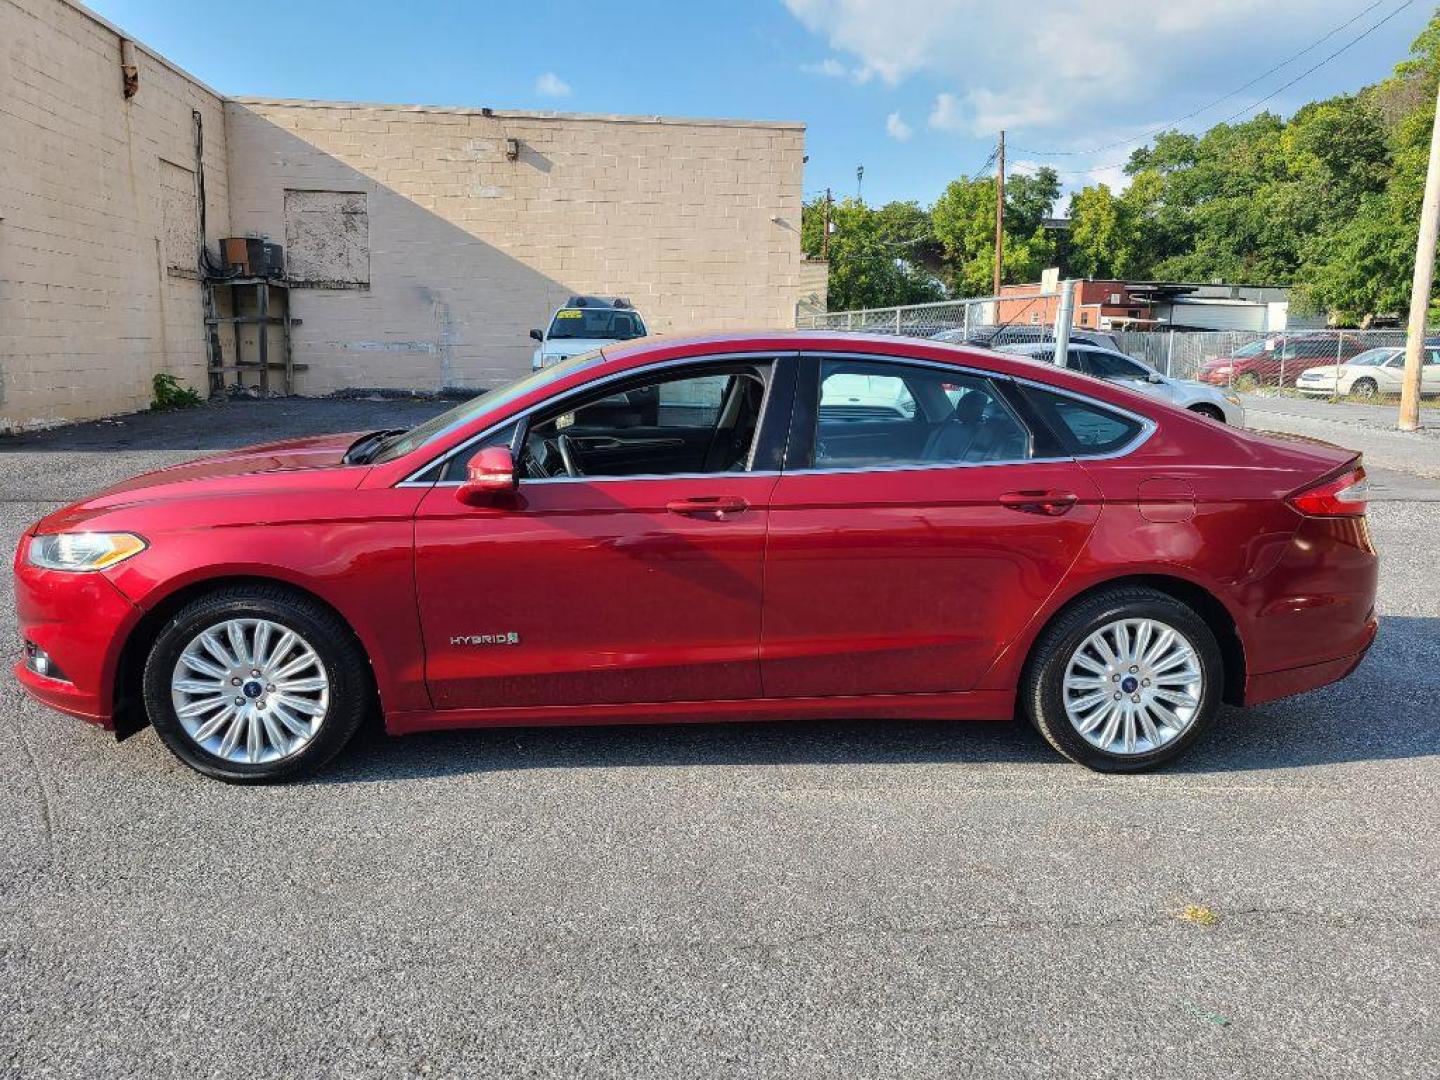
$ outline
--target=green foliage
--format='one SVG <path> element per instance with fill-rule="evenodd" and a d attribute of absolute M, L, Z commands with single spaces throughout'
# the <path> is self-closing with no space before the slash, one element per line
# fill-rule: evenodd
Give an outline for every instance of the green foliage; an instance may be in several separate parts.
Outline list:
<path fill-rule="evenodd" d="M 181 385 L 175 376 L 165 373 L 156 373 L 152 379 L 153 399 L 150 408 L 156 411 L 199 407 L 204 403 L 197 392 L 191 388 Z"/>
<path fill-rule="evenodd" d="M 1287 120 L 1266 112 L 1239 123 L 1221 123 L 1200 135 L 1166 131 L 1132 154 L 1125 168 L 1130 183 L 1121 194 L 1102 183 L 1075 192 L 1069 201 L 1070 229 L 1062 244 L 1044 224 L 1061 192 L 1053 170 L 1006 178 L 1004 281 L 1036 282 L 1044 268 L 1059 265 L 1066 276 L 1294 285 L 1297 307 L 1326 312 L 1341 323 L 1363 323 L 1378 314 L 1402 313 L 1407 306 L 1436 90 L 1440 77 L 1440 17 L 1437 11 L 1390 78 L 1361 91 L 1306 105 Z M 830 307 L 835 310 L 990 294 L 994 267 L 995 179 L 954 179 L 928 210 L 915 202 L 897 202 L 875 209 L 849 199 L 832 208 Z M 823 244 L 823 201 L 805 205 L 801 242 L 807 255 L 819 258 Z"/>
<path fill-rule="evenodd" d="M 1103 185 L 1086 188 L 1071 198 L 1070 273 L 1098 276 L 1296 285 L 1298 304 L 1350 324 L 1406 308 L 1436 83 L 1440 78 L 1440 15 L 1436 14 L 1390 80 L 1360 92 L 1306 105 L 1287 121 L 1266 112 L 1239 124 L 1219 124 L 1200 136 L 1168 131 L 1133 153 L 1126 167 L 1131 186 L 1119 197 Z"/>
<path fill-rule="evenodd" d="M 963 178 L 950 182 L 931 210 L 932 227 L 942 250 L 948 284 L 955 294 L 965 296 L 988 295 L 992 292 L 995 260 L 995 180 L 989 177 L 976 179 Z M 1003 279 L 1004 283 L 1037 281 L 1042 270 L 1054 263 L 1056 252 L 1054 235 L 1042 226 L 1059 195 L 1059 181 L 1055 171 L 1046 167 L 1033 176 L 1017 175 L 1006 178 Z"/>
<path fill-rule="evenodd" d="M 922 303 L 944 298 L 943 287 L 926 265 L 933 262 L 937 248 L 926 212 L 915 202 L 897 202 L 875 209 L 857 200 L 846 199 L 831 207 L 832 232 L 830 238 L 829 307 L 834 310 Z M 805 204 L 802 216 L 802 247 L 808 257 L 820 258 L 824 248 L 824 198 Z"/>

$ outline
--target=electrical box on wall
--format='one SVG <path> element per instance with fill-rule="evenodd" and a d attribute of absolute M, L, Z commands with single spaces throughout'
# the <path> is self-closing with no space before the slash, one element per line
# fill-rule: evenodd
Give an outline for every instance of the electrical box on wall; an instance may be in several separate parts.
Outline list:
<path fill-rule="evenodd" d="M 276 278 L 284 278 L 284 255 L 282 246 L 259 238 L 233 237 L 221 239 L 220 244 L 222 261 L 227 268 L 233 269 L 238 268 L 240 273 L 245 276 Z"/>

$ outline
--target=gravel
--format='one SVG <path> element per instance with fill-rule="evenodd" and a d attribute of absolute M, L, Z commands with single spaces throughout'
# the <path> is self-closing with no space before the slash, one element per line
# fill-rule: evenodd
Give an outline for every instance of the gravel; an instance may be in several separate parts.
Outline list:
<path fill-rule="evenodd" d="M 1379 642 L 1354 677 L 1330 688 L 1247 712 L 1229 711 L 1182 766 L 1157 775 L 1109 779 L 1061 762 L 1028 730 L 1012 723 L 811 723 L 507 730 L 364 740 L 311 784 L 248 790 L 208 782 L 178 765 L 149 731 L 123 743 L 28 702 L 8 677 L 0 687 L 0 1075 L 32 1077 L 588 1077 L 1433 1076 L 1440 1072 L 1440 600 L 1434 582 L 1440 503 L 1398 496 L 1371 509 L 1384 561 Z M 249 441 L 257 423 L 298 431 L 394 426 L 434 412 L 434 403 L 284 403 L 288 421 L 263 404 L 233 405 L 188 434 L 160 417 L 0 443 L 0 541 L 8 552 L 26 523 L 81 491 L 156 463 L 192 456 L 209 427 L 217 446 Z M 0 653 L 17 654 L 8 575 L 0 599 Z"/>

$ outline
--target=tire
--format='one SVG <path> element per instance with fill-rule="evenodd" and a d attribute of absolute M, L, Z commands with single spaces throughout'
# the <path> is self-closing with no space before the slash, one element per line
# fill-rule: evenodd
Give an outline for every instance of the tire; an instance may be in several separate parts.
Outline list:
<path fill-rule="evenodd" d="M 1213 633 L 1193 609 L 1170 596 L 1153 589 L 1134 586 L 1109 589 L 1084 599 L 1052 621 L 1036 642 L 1021 679 L 1020 704 L 1025 715 L 1052 747 L 1069 759 L 1097 771 L 1122 773 L 1146 771 L 1176 759 L 1201 737 L 1217 711 L 1224 684 L 1223 661 Z M 1095 635 L 1127 620 L 1134 638 L 1141 620 L 1178 634 L 1174 652 L 1157 656 L 1154 664 L 1132 674 L 1127 663 L 1117 668 L 1101 663 L 1102 670 L 1092 673 L 1076 656 L 1083 652 L 1085 664 L 1094 664 L 1099 655 L 1090 644 Z M 1090 695 L 1098 695 L 1094 709 L 1116 711 L 1114 693 L 1121 694 L 1115 738 L 1121 740 L 1118 751 L 1099 744 L 1111 726 L 1103 719 L 1087 738 L 1079 728 L 1096 714 L 1077 707 Z M 1168 711 L 1178 695 L 1195 699 L 1194 709 L 1177 706 L 1169 713 L 1183 724 L 1155 723 L 1160 704 Z M 1198 675 L 1198 693 L 1175 689 L 1192 668 Z M 1187 646 L 1194 662 L 1167 668 L 1167 657 L 1182 656 L 1181 646 Z M 1066 689 L 1067 673 L 1080 682 L 1095 679 L 1094 688 Z M 1139 718 L 1143 710 L 1159 738 L 1150 740 Z M 1125 750 L 1123 734 L 1128 726 L 1136 733 L 1130 751 Z M 1142 709 L 1127 708 L 1143 692 Z M 1148 641 L 1153 648 L 1161 639 L 1153 629 Z M 1172 695 L 1167 702 L 1152 697 L 1157 692 Z M 1080 719 L 1072 721 L 1067 699 Z M 1153 683 L 1138 684 L 1143 676 L 1153 676 Z M 1105 637 L 1112 647 L 1116 639 Z"/>
<path fill-rule="evenodd" d="M 150 722 L 171 752 L 188 766 L 209 777 L 236 784 L 262 784 L 294 779 L 319 769 L 349 742 L 375 700 L 369 664 L 350 627 L 326 606 L 282 586 L 261 584 L 219 588 L 186 604 L 164 625 L 148 653 L 143 674 L 143 695 Z M 209 643 L 220 645 L 220 653 L 212 652 L 201 636 L 216 631 Z M 239 627 L 239 644 L 230 635 Z"/>
<path fill-rule="evenodd" d="M 1373 400 L 1378 394 L 1378 385 L 1375 380 L 1367 377 L 1358 379 L 1353 383 L 1348 396 L 1365 401 Z"/>
<path fill-rule="evenodd" d="M 1215 406 L 1203 404 L 1199 404 L 1190 407 L 1190 411 L 1197 414 L 1220 423 L 1225 423 L 1225 419 L 1223 413 Z"/>

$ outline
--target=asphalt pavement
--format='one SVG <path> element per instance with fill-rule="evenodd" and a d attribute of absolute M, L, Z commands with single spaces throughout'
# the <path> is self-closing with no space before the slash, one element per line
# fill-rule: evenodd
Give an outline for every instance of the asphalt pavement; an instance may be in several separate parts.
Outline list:
<path fill-rule="evenodd" d="M 0 1076 L 31 1077 L 1403 1077 L 1440 1076 L 1440 525 L 1439 482 L 1396 468 L 1397 485 L 1370 513 L 1383 561 L 1380 638 L 1363 666 L 1343 684 L 1248 711 L 1229 710 L 1182 765 L 1155 775 L 1111 779 L 1062 761 L 1017 723 L 805 723 L 501 730 L 364 740 L 311 783 L 249 790 L 209 782 L 177 764 L 148 730 L 124 743 L 26 701 L 8 676 L 0 687 Z M 9 553 L 24 526 L 54 506 L 138 470 L 285 433 L 402 426 L 444 407 L 431 402 L 246 403 L 0 441 L 0 542 Z M 0 589 L 0 659 L 18 655 L 8 575 Z"/>

